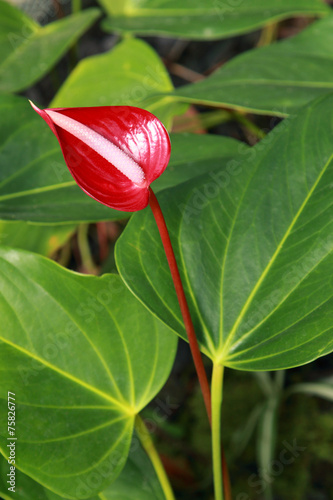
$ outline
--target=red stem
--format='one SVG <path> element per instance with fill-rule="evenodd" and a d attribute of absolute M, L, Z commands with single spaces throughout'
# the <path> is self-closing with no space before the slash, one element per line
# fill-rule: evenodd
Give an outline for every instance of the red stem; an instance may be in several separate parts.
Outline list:
<path fill-rule="evenodd" d="M 232 496 L 231 489 L 230 478 L 227 463 L 225 456 L 224 450 L 222 445 L 221 443 L 222 453 L 222 472 L 223 482 L 224 500 L 232 500 Z"/>
<path fill-rule="evenodd" d="M 174 253 L 165 220 L 157 199 L 151 188 L 149 188 L 150 194 L 149 203 L 155 219 L 159 231 L 166 256 L 175 288 L 189 342 L 192 355 L 199 381 L 209 421 L 211 424 L 211 398 L 210 389 L 202 358 L 188 306 Z"/>
<path fill-rule="evenodd" d="M 168 263 L 175 288 L 190 346 L 191 351 L 199 382 L 203 396 L 208 418 L 211 426 L 211 396 L 209 382 L 204 367 L 202 358 L 189 309 L 182 283 L 178 267 L 171 242 L 169 234 L 163 214 L 157 199 L 151 187 L 149 188 L 150 194 L 149 203 L 158 228 Z M 229 475 L 227 465 L 222 447 L 222 465 L 223 485 L 225 500 L 231 500 L 231 492 Z"/>

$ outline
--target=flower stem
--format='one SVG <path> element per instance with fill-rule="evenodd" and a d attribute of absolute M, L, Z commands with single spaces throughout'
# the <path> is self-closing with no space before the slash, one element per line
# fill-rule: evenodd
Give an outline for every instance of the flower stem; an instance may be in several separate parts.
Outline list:
<path fill-rule="evenodd" d="M 217 364 L 213 364 L 212 385 L 212 442 L 213 464 L 214 489 L 215 491 L 215 500 L 223 500 L 223 490 L 222 473 L 221 438 L 221 415 L 222 395 L 223 377 L 224 369 L 223 365 Z"/>
<path fill-rule="evenodd" d="M 170 238 L 164 217 L 157 199 L 151 188 L 149 188 L 150 192 L 150 198 L 149 203 L 155 219 L 161 238 L 174 284 L 183 319 L 188 338 L 191 351 L 203 396 L 208 417 L 211 427 L 212 425 L 212 406 L 210 389 L 202 358 L 186 298 L 182 284 L 179 271 L 172 246 Z M 231 500 L 231 490 L 227 465 L 222 448 L 223 463 L 221 463 L 221 445 L 220 432 L 219 430 L 218 441 L 220 447 L 219 456 L 220 471 L 219 472 L 220 478 L 222 469 L 225 500 Z M 220 405 L 221 407 L 222 395 L 223 367 L 221 367 L 222 371 L 220 391 Z M 215 392 L 215 399 L 219 395 Z"/>
<path fill-rule="evenodd" d="M 191 351 L 203 396 L 208 417 L 211 423 L 211 400 L 210 389 L 201 354 L 190 314 L 188 305 L 181 280 L 179 271 L 172 246 L 170 238 L 164 217 L 157 199 L 151 188 L 149 188 L 150 194 L 149 203 L 152 211 L 159 231 L 166 256 L 175 288 L 180 308 L 188 338 Z"/>
<path fill-rule="evenodd" d="M 162 463 L 154 445 L 153 441 L 150 436 L 149 432 L 144 422 L 138 414 L 135 420 L 135 429 L 138 436 L 142 445 L 150 459 L 160 483 L 162 489 L 164 493 L 166 500 L 175 500 L 174 494 L 165 471 Z"/>

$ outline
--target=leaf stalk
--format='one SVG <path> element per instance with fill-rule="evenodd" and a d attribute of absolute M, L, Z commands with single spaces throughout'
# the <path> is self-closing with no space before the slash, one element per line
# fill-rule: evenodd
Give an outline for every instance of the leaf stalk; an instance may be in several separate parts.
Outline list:
<path fill-rule="evenodd" d="M 136 415 L 135 422 L 135 429 L 143 448 L 146 452 L 150 459 L 160 483 L 162 489 L 164 493 L 166 500 L 176 500 L 168 478 L 160 458 L 147 428 L 144 422 L 139 415 Z"/>
<path fill-rule="evenodd" d="M 211 424 L 211 397 L 209 384 L 195 332 L 187 301 L 183 287 L 178 267 L 174 253 L 166 223 L 160 206 L 153 190 L 149 187 L 150 195 L 149 204 L 153 213 L 160 235 L 168 263 L 176 292 L 180 308 L 188 338 L 191 352 L 198 377 L 209 421 Z"/>
<path fill-rule="evenodd" d="M 224 500 L 222 474 L 221 475 L 222 467 L 221 431 L 221 413 L 222 399 L 223 381 L 224 367 L 220 364 L 214 363 L 212 377 L 212 447 L 213 459 L 213 472 L 215 496 L 215 500 Z"/>

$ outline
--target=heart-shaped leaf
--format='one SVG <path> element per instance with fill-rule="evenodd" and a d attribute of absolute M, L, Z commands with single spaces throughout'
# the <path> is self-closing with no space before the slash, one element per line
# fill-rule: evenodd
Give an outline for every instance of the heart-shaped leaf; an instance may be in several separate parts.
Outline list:
<path fill-rule="evenodd" d="M 42 27 L 21 11 L 6 1 L 0 0 L 0 40 L 1 44 L 0 67 L 0 92 L 14 92 L 22 90 L 30 86 L 46 74 L 71 46 L 92 24 L 100 15 L 100 10 L 95 8 L 85 10 L 79 13 L 54 22 Z"/>
<path fill-rule="evenodd" d="M 134 434 L 128 459 L 124 468 L 114 483 L 108 486 L 103 492 L 103 496 L 102 500 L 165 500 L 165 496 L 162 490 L 158 479 L 150 461 L 140 444 L 136 435 Z"/>
<path fill-rule="evenodd" d="M 54 492 L 67 498 L 88 498 L 102 490 L 119 475 L 126 462 L 132 435 L 135 415 L 150 401 L 163 385 L 171 370 L 176 348 L 176 337 L 158 320 L 153 317 L 130 293 L 117 275 L 106 275 L 101 278 L 80 275 L 67 271 L 48 259 L 27 252 L 5 249 L 0 251 L 1 294 L 0 303 L 2 330 L 0 340 L 1 384 L 4 389 L 2 398 L 6 398 L 8 391 L 15 393 L 17 432 L 19 440 L 19 451 L 16 455 L 16 462 L 19 469 Z M 0 418 L 0 450 L 8 458 L 7 412 L 2 412 Z"/>
<path fill-rule="evenodd" d="M 130 500 L 164 500 L 164 496 L 159 482 L 155 472 L 149 459 L 141 446 L 136 434 L 134 434 L 132 441 L 129 455 L 125 466 L 116 480 L 99 494 L 88 499 L 91 500 Z M 15 471 L 15 483 L 16 481 L 15 493 L 8 491 L 9 484 L 6 484 L 10 466 L 5 458 L 0 453 L 0 495 L 3 500 L 63 500 L 64 496 L 60 496 L 48 489 L 17 469 Z"/>
<path fill-rule="evenodd" d="M 144 40 L 126 39 L 117 44 L 110 52 L 87 58 L 81 61 L 71 73 L 54 98 L 49 107 L 68 107 L 118 105 L 135 106 L 147 109 L 160 119 L 168 128 L 171 124 L 173 116 L 183 111 L 184 105 L 177 103 L 172 97 L 164 96 L 175 90 L 167 71 L 160 58 L 152 48 Z"/>
<path fill-rule="evenodd" d="M 264 0 L 244 0 L 240 1 L 210 0 L 202 1 L 184 0 L 180 3 L 176 0 L 143 0 L 139 2 L 132 0 L 124 2 L 114 2 L 114 0 L 98 0 L 111 16 L 102 24 L 107 31 L 130 32 L 143 35 L 166 35 L 174 37 L 209 40 L 229 37 L 255 30 L 270 22 L 274 22 L 297 15 L 311 16 L 324 15 L 330 11 L 320 0 L 272 0 L 268 3 Z"/>
<path fill-rule="evenodd" d="M 128 213 L 113 210 L 97 202 L 82 192 L 73 179 L 64 161 L 58 142 L 48 127 L 31 108 L 27 100 L 19 97 L 0 95 L 0 134 L 2 141 L 0 148 L 0 220 L 26 220 L 34 222 L 51 223 L 109 220 L 113 220 L 128 217 Z M 233 157 L 244 157 L 248 148 L 243 144 L 231 139 L 220 137 L 211 137 L 200 135 L 179 134 L 171 136 L 172 150 L 170 162 L 165 172 L 153 185 L 156 190 L 175 185 L 203 172 Z"/>
<path fill-rule="evenodd" d="M 316 101 L 305 109 L 295 118 L 284 121 L 253 149 L 249 151 L 249 158 L 228 172 L 223 169 L 162 193 L 160 198 L 180 266 L 201 347 L 213 360 L 237 369 L 260 370 L 282 369 L 303 364 L 333 351 L 333 292 L 331 284 L 331 269 L 333 258 L 333 200 L 332 195 L 333 173 L 333 128 L 330 110 L 333 106 L 333 94 Z M 167 264 L 153 218 L 148 210 L 133 217 L 117 244 L 116 259 L 120 273 L 133 293 L 150 309 L 184 338 L 185 335 L 177 302 L 168 273 Z"/>
<path fill-rule="evenodd" d="M 332 74 L 333 42 L 333 14 L 324 19 L 314 23 L 308 28 L 295 37 L 258 49 L 251 50 L 233 59 L 209 77 L 199 82 L 178 88 L 175 92 L 176 96 L 188 102 L 217 106 L 225 106 L 260 113 L 284 116 L 294 112 L 300 107 L 320 96 L 333 90 Z"/>

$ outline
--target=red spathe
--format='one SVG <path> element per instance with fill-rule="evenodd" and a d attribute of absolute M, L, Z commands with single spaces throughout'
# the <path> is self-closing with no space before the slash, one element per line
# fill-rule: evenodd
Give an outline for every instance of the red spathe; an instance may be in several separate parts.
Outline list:
<path fill-rule="evenodd" d="M 161 122 L 153 115 L 147 111 L 139 108 L 127 106 L 113 106 L 47 109 L 41 110 L 31 103 L 36 112 L 45 120 L 58 139 L 67 165 L 74 179 L 82 190 L 101 203 L 115 209 L 123 211 L 136 211 L 145 208 L 149 201 L 149 185 L 162 174 L 168 164 L 171 150 L 169 135 Z M 80 129 L 80 124 L 97 133 L 106 146 L 103 138 L 110 142 L 110 156 L 115 145 L 125 154 L 124 158 L 132 159 L 142 170 L 144 174 L 144 182 L 135 183 L 121 171 L 110 161 L 104 158 L 82 139 L 76 138 L 74 126 L 71 134 L 71 125 L 65 129 L 60 126 L 48 114 L 49 110 L 54 118 L 56 112 L 75 121 Z"/>

